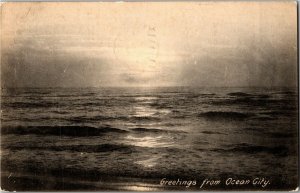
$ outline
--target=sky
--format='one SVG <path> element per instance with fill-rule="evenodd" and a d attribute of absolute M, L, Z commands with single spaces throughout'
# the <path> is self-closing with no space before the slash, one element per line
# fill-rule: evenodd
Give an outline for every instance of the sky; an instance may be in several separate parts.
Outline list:
<path fill-rule="evenodd" d="M 264 87 L 279 86 L 297 86 L 297 4 L 291 1 L 257 2 L 228 2 L 103 2 L 73 3 L 69 2 L 61 3 L 1 3 L 1 87 L 10 87 L 125 87 L 180 86 L 221 87 L 237 87 L 260 86 Z"/>

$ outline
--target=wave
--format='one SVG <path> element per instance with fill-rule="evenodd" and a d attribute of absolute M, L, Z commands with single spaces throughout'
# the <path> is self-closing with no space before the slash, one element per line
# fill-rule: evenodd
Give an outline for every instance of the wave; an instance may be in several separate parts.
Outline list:
<path fill-rule="evenodd" d="M 264 107 L 273 107 L 276 105 L 282 108 L 284 106 L 289 105 L 296 106 L 296 101 L 291 100 L 287 99 L 272 99 L 266 95 L 259 95 L 255 96 L 247 97 L 227 98 L 219 100 L 210 101 L 209 104 L 218 105 L 243 105 L 247 106 Z"/>
<path fill-rule="evenodd" d="M 168 132 L 168 131 L 160 129 L 156 129 L 146 128 L 135 128 L 131 129 L 132 131 L 139 132 L 152 132 L 157 133 L 164 132 Z"/>
<path fill-rule="evenodd" d="M 144 133 L 144 132 L 157 133 L 176 133 L 174 132 L 179 133 L 186 133 L 183 131 L 173 131 L 160 129 L 150 128 L 145 128 L 139 127 L 141 128 L 132 128 L 131 130 L 135 132 L 139 132 Z"/>
<path fill-rule="evenodd" d="M 226 94 L 230 96 L 241 97 L 248 97 L 263 98 L 267 98 L 271 97 L 267 94 L 250 94 L 242 92 L 233 92 Z"/>
<path fill-rule="evenodd" d="M 240 98 L 233 98 L 235 99 L 229 98 L 221 99 L 210 101 L 209 100 L 209 104 L 216 105 L 247 105 L 251 104 L 255 105 L 257 101 L 254 101 L 252 98 L 248 97 L 244 97 Z"/>
<path fill-rule="evenodd" d="M 289 152 L 288 148 L 284 146 L 266 147 L 268 146 L 251 145 L 246 143 L 242 143 L 240 144 L 232 145 L 235 146 L 227 149 L 213 149 L 212 151 L 218 152 L 239 153 L 245 153 L 250 154 L 263 153 L 274 154 L 278 156 L 287 156 Z"/>
<path fill-rule="evenodd" d="M 190 94 L 185 96 L 188 98 L 196 98 L 200 97 L 203 98 L 215 96 L 217 94 L 211 93 L 201 93 L 197 94 Z"/>
<path fill-rule="evenodd" d="M 256 132 L 260 134 L 261 136 L 262 134 L 268 136 L 272 138 L 290 138 L 295 137 L 298 135 L 295 133 L 288 133 L 287 131 L 279 132 L 274 132 L 266 130 L 266 128 L 253 127 L 250 127 L 246 128 L 241 128 L 241 132 L 250 131 L 251 131 L 253 136 L 253 132 Z"/>
<path fill-rule="evenodd" d="M 87 117 L 82 116 L 76 117 L 67 118 L 64 120 L 77 123 L 88 122 L 108 121 L 157 121 L 161 119 L 159 117 L 149 116 L 107 116 L 97 115 L 99 116 Z"/>
<path fill-rule="evenodd" d="M 265 94 L 262 94 L 258 95 L 254 95 L 256 98 L 261 99 L 266 99 L 270 98 L 270 95 Z"/>
<path fill-rule="evenodd" d="M 224 133 L 211 131 L 204 131 L 200 133 L 207 134 L 219 134 L 224 135 Z"/>
<path fill-rule="evenodd" d="M 101 152 L 109 152 L 116 151 L 128 153 L 135 151 L 135 146 L 128 145 L 122 144 L 103 144 L 99 145 L 72 145 L 52 146 L 12 146 L 8 147 L 9 149 L 14 150 L 30 149 L 31 150 L 42 150 L 59 151 L 63 151 L 82 152 L 90 153 Z"/>
<path fill-rule="evenodd" d="M 100 128 L 85 126 L 17 126 L 15 127 L 2 127 L 1 130 L 1 134 L 12 134 L 25 135 L 30 134 L 43 135 L 47 135 L 68 136 L 84 137 L 88 136 L 100 136 L 106 133 L 112 132 L 119 133 L 124 133 L 128 132 L 128 131 L 108 126 L 98 127 Z"/>
<path fill-rule="evenodd" d="M 131 117 L 128 117 L 128 120 L 139 121 L 158 121 L 162 118 L 159 117 L 147 116 L 135 116 Z"/>
<path fill-rule="evenodd" d="M 266 115 L 275 116 L 288 115 L 292 115 L 296 113 L 289 111 L 285 111 L 281 110 L 283 111 L 275 111 L 263 112 L 260 114 Z"/>
<path fill-rule="evenodd" d="M 274 92 L 274 94 L 280 94 L 289 95 L 293 95 L 297 93 L 293 91 L 282 91 L 280 92 Z"/>
<path fill-rule="evenodd" d="M 230 92 L 232 93 L 228 93 L 227 95 L 232 96 L 250 96 L 252 95 L 247 93 L 241 92 Z"/>
<path fill-rule="evenodd" d="M 67 118 L 65 119 L 68 121 L 79 123 L 82 122 L 88 122 L 92 121 L 90 122 L 99 121 L 104 121 L 121 120 L 126 120 L 129 118 L 125 116 L 106 116 L 96 115 L 98 116 L 88 117 L 82 116 Z"/>
<path fill-rule="evenodd" d="M 199 117 L 204 117 L 204 118 L 216 120 L 217 119 L 222 120 L 226 119 L 227 120 L 243 120 L 252 116 L 252 114 L 248 113 L 235 112 L 231 111 L 227 112 L 221 111 L 211 111 L 207 112 L 198 114 Z"/>
<path fill-rule="evenodd" d="M 252 117 L 251 119 L 259 121 L 265 121 L 269 120 L 270 121 L 277 120 L 277 118 L 276 117 L 264 116 L 255 116 L 257 117 Z"/>
<path fill-rule="evenodd" d="M 51 102 L 47 102 L 43 101 L 45 102 L 15 102 L 11 103 L 5 102 L 1 102 L 1 105 L 5 106 L 3 107 L 19 108 L 47 108 L 55 106 L 61 106 L 61 104 L 58 105 L 58 103 Z"/>

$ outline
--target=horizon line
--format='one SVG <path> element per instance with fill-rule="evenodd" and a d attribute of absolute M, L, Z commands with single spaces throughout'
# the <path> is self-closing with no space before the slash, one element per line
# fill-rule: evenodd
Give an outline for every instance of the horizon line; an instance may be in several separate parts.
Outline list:
<path fill-rule="evenodd" d="M 43 87 L 39 86 L 25 86 L 5 87 L 1 87 L 1 89 L 9 89 L 28 88 L 38 88 L 36 89 L 43 88 L 174 88 L 178 87 L 201 88 L 298 88 L 298 86 L 189 86 L 181 85 L 183 86 L 178 85 L 180 86 L 47 86 Z"/>

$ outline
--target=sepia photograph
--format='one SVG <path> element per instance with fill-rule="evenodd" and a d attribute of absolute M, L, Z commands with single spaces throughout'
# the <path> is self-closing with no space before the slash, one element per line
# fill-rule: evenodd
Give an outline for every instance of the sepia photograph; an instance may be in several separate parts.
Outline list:
<path fill-rule="evenodd" d="M 1 76 L 1 191 L 126 191 L 137 192 L 152 191 L 295 191 L 299 188 L 298 73 L 298 6 L 296 1 L 194 1 L 138 2 L 8 2 L 0 4 Z"/>

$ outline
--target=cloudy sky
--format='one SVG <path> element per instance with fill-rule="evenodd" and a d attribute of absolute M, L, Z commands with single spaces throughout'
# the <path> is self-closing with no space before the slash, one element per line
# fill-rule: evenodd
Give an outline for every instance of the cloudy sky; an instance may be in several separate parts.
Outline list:
<path fill-rule="evenodd" d="M 295 2 L 167 2 L 143 3 L 145 2 L 121 3 L 98 2 L 94 3 L 66 3 L 2 3 L 1 30 L 2 43 L 1 56 L 1 81 L 2 87 L 45 87 L 130 86 L 266 86 L 295 86 L 297 78 L 297 8 Z"/>

